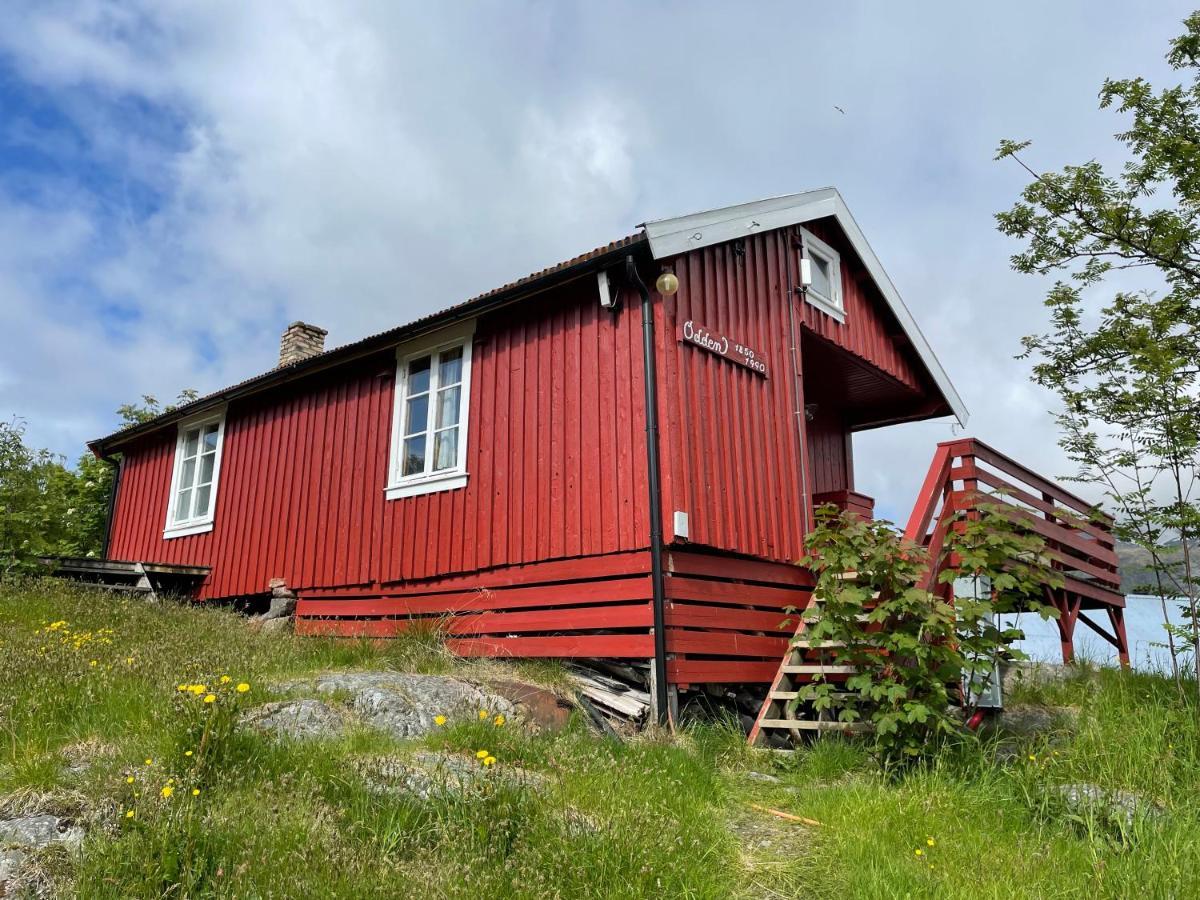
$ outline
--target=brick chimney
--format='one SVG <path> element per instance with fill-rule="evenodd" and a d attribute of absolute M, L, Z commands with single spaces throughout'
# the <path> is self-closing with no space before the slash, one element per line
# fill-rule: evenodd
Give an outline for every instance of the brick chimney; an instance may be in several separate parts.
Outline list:
<path fill-rule="evenodd" d="M 324 352 L 324 342 L 328 331 L 300 320 L 290 324 L 282 334 L 278 366 L 283 367 L 317 355 Z"/>

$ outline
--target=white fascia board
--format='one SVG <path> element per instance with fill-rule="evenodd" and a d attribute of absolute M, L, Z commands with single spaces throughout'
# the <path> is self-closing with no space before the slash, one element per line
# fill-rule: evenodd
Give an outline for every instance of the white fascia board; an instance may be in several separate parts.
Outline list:
<path fill-rule="evenodd" d="M 655 260 L 762 232 L 832 216 L 837 220 L 858 255 L 960 424 L 964 427 L 969 417 L 966 407 L 874 252 L 836 189 L 829 187 L 802 193 L 783 196 L 680 217 L 646 222 L 643 226 Z"/>

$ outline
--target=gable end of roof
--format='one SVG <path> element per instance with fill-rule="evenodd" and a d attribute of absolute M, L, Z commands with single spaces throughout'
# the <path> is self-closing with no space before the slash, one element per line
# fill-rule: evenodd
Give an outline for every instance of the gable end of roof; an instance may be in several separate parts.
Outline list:
<path fill-rule="evenodd" d="M 960 424 L 965 427 L 969 414 L 964 403 L 837 190 L 828 187 L 679 217 L 649 221 L 643 225 L 654 259 L 661 259 L 762 232 L 829 217 L 836 219 L 880 291 L 886 303 Z"/>

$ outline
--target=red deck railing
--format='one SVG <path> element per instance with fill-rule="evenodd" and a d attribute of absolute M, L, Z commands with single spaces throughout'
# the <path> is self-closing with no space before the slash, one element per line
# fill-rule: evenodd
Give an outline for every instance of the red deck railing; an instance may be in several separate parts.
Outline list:
<path fill-rule="evenodd" d="M 975 438 L 966 438 L 939 444 L 905 531 L 905 538 L 928 549 L 933 560 L 939 557 L 952 514 L 988 504 L 1001 510 L 1045 541 L 1045 555 L 1062 579 L 1062 586 L 1045 585 L 1046 599 L 1059 610 L 1058 624 L 1064 661 L 1072 660 L 1074 626 L 1080 621 L 1116 647 L 1122 664 L 1129 664 L 1123 617 L 1125 601 L 1121 588 L 1111 518 L 1078 496 Z M 1107 614 L 1111 631 L 1105 629 L 1084 611 L 1102 610 Z M 928 578 L 931 583 L 937 573 L 930 571 Z"/>

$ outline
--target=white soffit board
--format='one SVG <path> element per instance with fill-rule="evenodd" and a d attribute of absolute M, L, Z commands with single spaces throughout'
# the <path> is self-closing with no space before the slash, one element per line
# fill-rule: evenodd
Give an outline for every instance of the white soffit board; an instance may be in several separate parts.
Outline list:
<path fill-rule="evenodd" d="M 655 260 L 762 232 L 828 217 L 836 219 L 860 258 L 960 424 L 965 427 L 969 414 L 962 400 L 836 189 L 830 187 L 678 217 L 645 222 L 643 226 Z"/>

